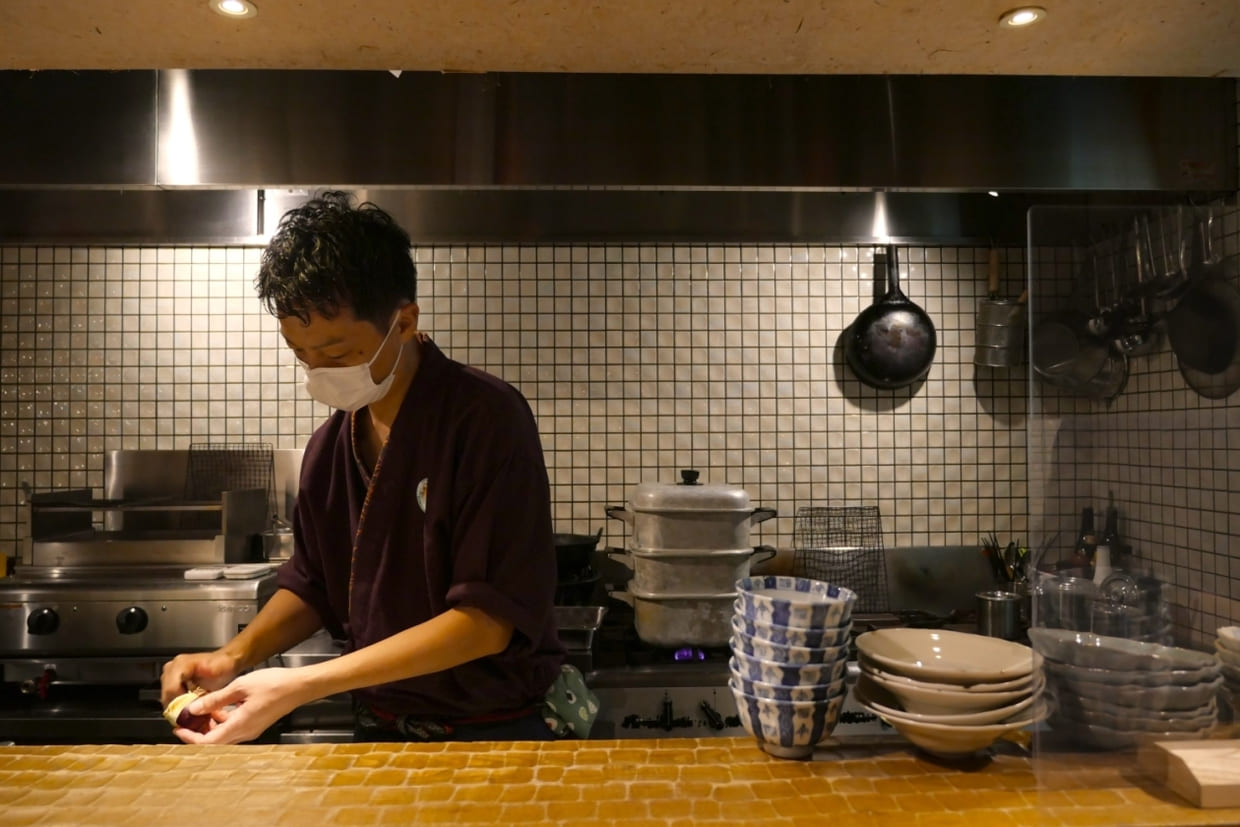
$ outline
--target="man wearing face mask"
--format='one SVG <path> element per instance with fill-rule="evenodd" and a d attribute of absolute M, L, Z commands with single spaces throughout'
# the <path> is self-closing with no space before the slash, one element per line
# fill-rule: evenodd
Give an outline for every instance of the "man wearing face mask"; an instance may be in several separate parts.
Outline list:
<path fill-rule="evenodd" d="M 571 720 L 583 736 L 595 710 L 578 672 L 564 665 L 552 610 L 556 573 L 547 475 L 533 414 L 521 393 L 500 379 L 453 361 L 420 332 L 409 237 L 386 213 L 367 203 L 355 208 L 343 193 L 328 193 L 286 214 L 264 254 L 256 284 L 259 297 L 278 320 L 283 337 L 305 370 L 305 386 L 312 397 L 336 409 L 306 444 L 294 517 L 295 553 L 278 573 L 278 590 L 248 626 L 217 652 L 178 655 L 163 668 L 163 702 L 198 686 L 210 691 L 189 705 L 188 713 L 210 718 L 198 729 L 176 728 L 175 735 L 189 743 L 234 743 L 253 739 L 298 706 L 336 693 L 352 692 L 361 740 L 472 740 L 547 739 L 568 733 Z M 322 628 L 346 642 L 345 654 L 325 662 L 297 668 L 254 668 Z"/>

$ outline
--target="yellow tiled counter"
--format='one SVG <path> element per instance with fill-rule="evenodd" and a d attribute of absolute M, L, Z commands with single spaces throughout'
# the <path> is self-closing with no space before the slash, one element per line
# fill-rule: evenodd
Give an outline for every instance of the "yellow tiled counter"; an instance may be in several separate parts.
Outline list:
<path fill-rule="evenodd" d="M 826 760 L 790 761 L 767 757 L 749 738 L 439 745 L 341 744 L 215 747 L 171 746 L 56 746 L 0 748 L 0 824 L 151 825 L 155 824 L 272 825 L 479 823 L 507 825 L 561 823 L 679 825 L 727 824 L 826 825 L 1140 825 L 1240 824 L 1240 810 L 1198 810 L 1138 773 L 1132 755 L 1092 754 L 1027 757 L 1005 754 L 962 765 L 940 764 L 902 745 L 852 745 L 827 752 Z"/>

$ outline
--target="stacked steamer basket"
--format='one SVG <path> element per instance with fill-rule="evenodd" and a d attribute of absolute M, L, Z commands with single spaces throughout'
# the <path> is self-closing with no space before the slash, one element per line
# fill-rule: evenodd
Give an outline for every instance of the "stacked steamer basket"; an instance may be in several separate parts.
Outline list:
<path fill-rule="evenodd" d="M 1045 657 L 1044 668 L 1057 708 L 1049 724 L 1069 740 L 1085 746 L 1102 749 L 1129 749 L 1151 741 L 1207 737 L 1218 726 L 1217 694 L 1223 683 L 1219 659 L 1210 653 L 1065 629 L 1030 628 L 1029 637 L 1035 649 Z"/>
<path fill-rule="evenodd" d="M 722 647 L 728 644 L 736 580 L 749 576 L 751 565 L 774 557 L 776 549 L 751 545 L 751 527 L 776 515 L 775 509 L 754 506 L 744 488 L 726 483 L 701 483 L 697 470 L 683 469 L 680 483 L 643 483 L 635 488 L 626 506 L 610 506 L 605 510 L 609 518 L 622 520 L 632 528 L 629 548 L 621 553 L 608 552 L 609 558 L 633 570 L 625 589 L 610 595 L 634 607 L 634 629 L 642 641 L 660 647 L 700 646 Z"/>
<path fill-rule="evenodd" d="M 815 746 L 828 737 L 838 721 L 846 692 L 846 666 L 851 628 L 851 613 L 858 597 L 851 590 L 812 579 L 779 576 L 763 576 L 738 579 L 732 626 L 729 686 L 734 696 L 741 723 L 764 751 L 781 758 L 810 758 Z"/>
<path fill-rule="evenodd" d="M 853 694 L 858 704 L 885 720 L 914 745 L 931 754 L 949 758 L 967 756 L 991 746 L 998 739 L 1010 736 L 1045 719 L 1050 711 L 1042 693 L 1046 684 L 1040 669 L 1041 657 L 1027 646 L 997 638 L 948 630 L 893 628 L 867 632 L 856 639 L 860 674 Z"/>
<path fill-rule="evenodd" d="M 1218 628 L 1214 647 L 1218 658 L 1221 663 L 1221 671 L 1226 687 L 1233 696 L 1240 697 L 1240 627 L 1234 626 L 1227 626 Z"/>

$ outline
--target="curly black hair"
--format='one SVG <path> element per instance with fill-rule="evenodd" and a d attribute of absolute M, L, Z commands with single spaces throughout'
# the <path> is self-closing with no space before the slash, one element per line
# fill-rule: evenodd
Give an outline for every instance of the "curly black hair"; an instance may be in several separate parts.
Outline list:
<path fill-rule="evenodd" d="M 295 317 L 308 324 L 310 312 L 332 319 L 344 308 L 351 309 L 355 317 L 385 329 L 395 308 L 416 300 L 416 269 L 412 261 L 410 236 L 387 212 L 367 201 L 354 208 L 350 194 L 331 190 L 286 213 L 263 254 L 255 285 L 259 298 L 276 318 Z"/>

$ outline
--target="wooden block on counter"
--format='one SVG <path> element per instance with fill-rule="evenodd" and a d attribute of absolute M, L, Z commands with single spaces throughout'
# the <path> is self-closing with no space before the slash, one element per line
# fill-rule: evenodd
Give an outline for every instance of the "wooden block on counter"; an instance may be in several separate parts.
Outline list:
<path fill-rule="evenodd" d="M 1196 740 L 1160 741 L 1142 746 L 1138 753 L 1138 764 L 1144 772 L 1199 808 L 1240 807 L 1240 739 L 1207 739 Z"/>

